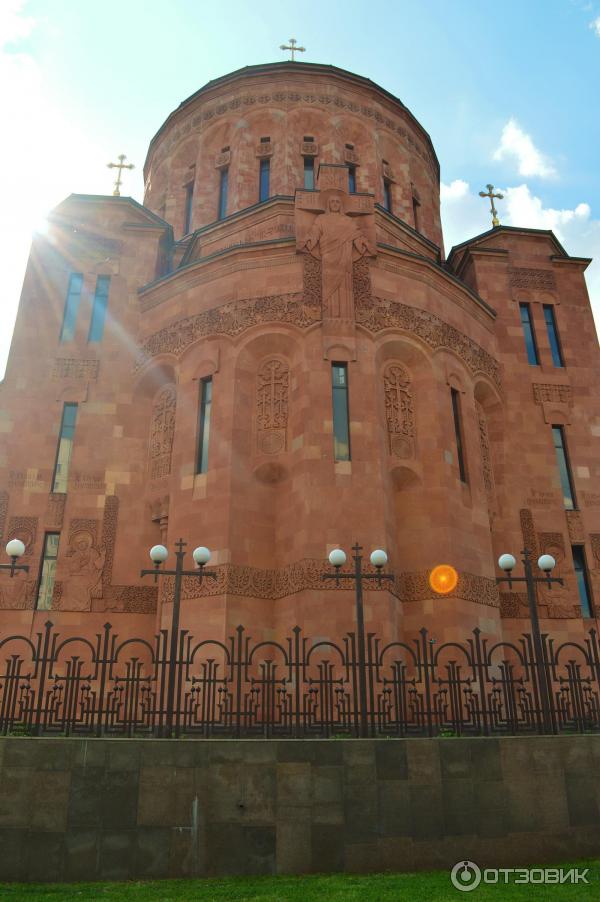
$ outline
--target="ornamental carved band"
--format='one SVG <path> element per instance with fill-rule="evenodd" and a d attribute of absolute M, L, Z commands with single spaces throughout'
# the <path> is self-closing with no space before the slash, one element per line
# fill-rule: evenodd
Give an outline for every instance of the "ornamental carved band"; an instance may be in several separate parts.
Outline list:
<path fill-rule="evenodd" d="M 289 369 L 287 362 L 274 358 L 264 362 L 258 371 L 257 378 L 256 413 L 258 451 L 271 454 L 285 450 L 288 415 Z"/>
<path fill-rule="evenodd" d="M 408 457 L 412 455 L 415 431 L 413 401 L 410 389 L 410 376 L 404 367 L 397 363 L 391 363 L 386 366 L 383 374 L 387 428 L 390 453 L 398 457 Z"/>
<path fill-rule="evenodd" d="M 149 452 L 150 462 L 150 478 L 157 479 L 169 475 L 171 471 L 171 459 L 175 424 L 176 406 L 176 392 L 174 386 L 168 386 L 160 391 L 154 402 Z"/>
<path fill-rule="evenodd" d="M 484 485 L 488 499 L 488 505 L 490 505 L 493 499 L 494 489 L 493 471 L 491 462 L 489 438 L 485 412 L 481 404 L 476 401 L 475 404 L 478 422 L 481 459 Z"/>

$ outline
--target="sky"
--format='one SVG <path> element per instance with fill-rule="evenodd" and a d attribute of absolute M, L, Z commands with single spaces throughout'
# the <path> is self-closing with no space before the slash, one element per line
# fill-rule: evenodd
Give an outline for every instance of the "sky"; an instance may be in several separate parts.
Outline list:
<path fill-rule="evenodd" d="M 376 0 L 366 3 L 355 0 L 278 0 L 211 2 L 201 0 L 0 0 L 0 201 L 0 379 L 4 370 L 33 230 L 42 229 L 46 213 L 70 193 L 111 194 L 114 175 L 105 165 L 123 152 L 137 168 L 124 174 L 122 193 L 143 201 L 142 170 L 148 143 L 170 111 L 209 80 L 246 65 L 284 60 L 288 55 L 278 48 L 293 35 L 306 49 L 303 60 L 334 65 L 367 76 L 401 99 L 431 135 L 441 166 L 442 216 L 446 249 L 491 227 L 487 203 L 477 195 L 491 181 L 506 197 L 497 204 L 502 224 L 553 230 L 570 255 L 596 258 L 586 275 L 596 321 L 600 328 L 600 0 Z"/>

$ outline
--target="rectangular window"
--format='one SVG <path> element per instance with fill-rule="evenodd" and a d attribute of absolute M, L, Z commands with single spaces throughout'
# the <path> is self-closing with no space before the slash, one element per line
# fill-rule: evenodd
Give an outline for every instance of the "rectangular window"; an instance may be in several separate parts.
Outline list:
<path fill-rule="evenodd" d="M 564 367 L 564 365 L 553 305 L 543 305 L 543 310 L 552 357 L 552 360 L 555 367 Z"/>
<path fill-rule="evenodd" d="M 47 610 L 51 609 L 52 598 L 55 581 L 56 566 L 59 546 L 60 534 L 56 533 L 46 533 L 44 539 L 44 544 L 39 579 L 36 605 L 36 609 Z"/>
<path fill-rule="evenodd" d="M 553 440 L 559 472 L 560 479 L 563 496 L 563 502 L 565 509 L 572 510 L 576 508 L 575 497 L 564 432 L 564 428 L 559 425 L 552 425 L 552 432 Z"/>
<path fill-rule="evenodd" d="M 212 376 L 201 380 L 200 387 L 199 414 L 198 441 L 196 473 L 206 473 L 208 469 L 208 452 L 210 432 L 210 425 L 212 398 Z"/>
<path fill-rule="evenodd" d="M 519 304 L 521 321 L 524 335 L 525 342 L 528 361 L 529 365 L 539 365 L 539 357 L 531 313 L 530 305 L 526 303 Z"/>
<path fill-rule="evenodd" d="M 451 396 L 454 424 L 458 463 L 460 479 L 463 483 L 467 483 L 465 462 L 463 446 L 463 438 L 461 417 L 459 391 L 451 387 Z"/>
<path fill-rule="evenodd" d="M 68 473 L 71 456 L 78 405 L 75 403 L 64 403 L 58 447 L 53 478 L 52 493 L 66 493 L 67 489 Z"/>
<path fill-rule="evenodd" d="M 572 545 L 572 551 L 573 561 L 583 618 L 590 618 L 593 616 L 590 584 L 584 546 L 580 545 Z"/>
<path fill-rule="evenodd" d="M 96 286 L 93 304 L 91 322 L 88 337 L 88 342 L 98 342 L 102 340 L 108 301 L 109 296 L 110 276 L 98 276 Z"/>
<path fill-rule="evenodd" d="M 270 184 L 270 159 L 261 159 L 259 169 L 259 202 L 264 202 L 269 198 Z"/>
<path fill-rule="evenodd" d="M 183 234 L 186 235 L 191 231 L 192 213 L 194 186 L 193 182 L 185 186 L 185 203 L 184 226 Z"/>
<path fill-rule="evenodd" d="M 73 273 L 70 277 L 64 311 L 63 320 L 60 336 L 60 342 L 72 341 L 75 335 L 77 314 L 80 301 L 83 282 L 83 275 L 79 273 Z"/>
<path fill-rule="evenodd" d="M 332 363 L 332 391 L 334 450 L 334 460 L 339 461 L 350 461 L 349 415 L 348 390 L 347 363 Z"/>
<path fill-rule="evenodd" d="M 416 231 L 419 231 L 419 210 L 420 204 L 418 200 L 413 196 L 412 200 L 413 214 L 414 227 Z"/>
<path fill-rule="evenodd" d="M 227 214 L 228 175 L 228 168 L 220 169 L 219 197 L 218 210 L 218 219 L 224 219 Z"/>
<path fill-rule="evenodd" d="M 384 179 L 383 183 L 384 193 L 384 207 L 387 211 L 392 212 L 392 200 L 391 183 L 388 179 Z"/>
<path fill-rule="evenodd" d="M 356 166 L 348 166 L 348 187 L 349 193 L 356 193 Z"/>
<path fill-rule="evenodd" d="M 314 175 L 314 157 L 308 157 L 303 157 L 304 169 L 304 188 L 306 189 L 313 190 L 315 186 Z"/>

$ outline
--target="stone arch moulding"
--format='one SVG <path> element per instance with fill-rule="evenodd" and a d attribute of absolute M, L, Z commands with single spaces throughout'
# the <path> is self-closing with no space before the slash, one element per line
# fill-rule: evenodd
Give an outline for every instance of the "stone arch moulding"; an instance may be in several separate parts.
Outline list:
<path fill-rule="evenodd" d="M 178 358 L 171 354 L 161 354 L 147 360 L 137 371 L 133 377 L 133 391 L 134 397 L 145 397 L 151 400 L 160 387 L 170 383 L 177 384 L 178 380 L 177 376 L 179 364 Z"/>

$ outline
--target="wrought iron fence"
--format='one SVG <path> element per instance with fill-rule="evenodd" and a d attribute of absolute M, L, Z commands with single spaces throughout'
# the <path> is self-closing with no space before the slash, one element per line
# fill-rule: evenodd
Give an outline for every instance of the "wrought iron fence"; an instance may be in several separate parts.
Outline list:
<path fill-rule="evenodd" d="M 185 630 L 179 632 L 175 667 L 171 667 L 169 631 L 163 631 L 151 641 L 129 638 L 121 640 L 109 623 L 94 638 L 61 636 L 50 621 L 34 638 L 15 635 L 0 638 L 0 731 L 4 734 L 46 735 L 312 738 L 358 736 L 366 720 L 369 736 L 447 736 L 600 731 L 600 650 L 595 629 L 580 643 L 557 643 L 548 636 L 542 637 L 542 660 L 537 659 L 531 635 L 525 633 L 514 643 L 483 637 L 478 629 L 461 642 L 437 643 L 424 628 L 413 638 L 387 644 L 371 633 L 366 639 L 367 711 L 362 712 L 359 673 L 360 661 L 355 634 L 349 633 L 338 642 L 308 640 L 297 626 L 284 641 L 253 641 L 241 625 L 226 641 L 197 640 Z"/>

